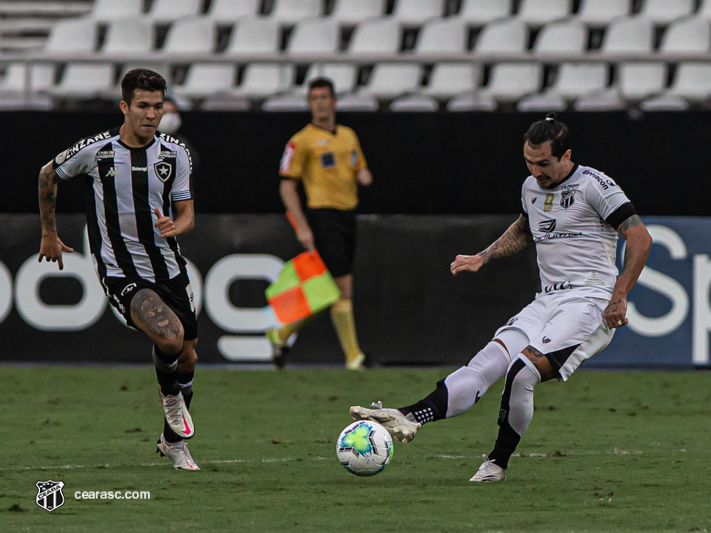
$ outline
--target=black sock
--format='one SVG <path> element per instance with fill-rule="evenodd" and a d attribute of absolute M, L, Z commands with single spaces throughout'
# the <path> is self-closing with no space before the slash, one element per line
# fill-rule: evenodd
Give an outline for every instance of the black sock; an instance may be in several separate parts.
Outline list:
<path fill-rule="evenodd" d="M 406 415 L 412 413 L 416 421 L 421 424 L 442 419 L 446 417 L 448 401 L 448 392 L 443 379 L 437 383 L 436 389 L 426 397 L 412 405 L 397 409 Z"/>
<path fill-rule="evenodd" d="M 502 396 L 501 405 L 498 422 L 500 427 L 493 451 L 488 455 L 489 459 L 502 468 L 507 469 L 509 460 L 519 444 L 521 437 L 510 425 L 509 420 L 510 403 L 512 384 L 514 379 L 519 371 L 525 367 L 525 363 L 519 359 L 511 367 L 507 374 L 505 387 Z"/>
<path fill-rule="evenodd" d="M 177 363 L 179 354 L 171 355 L 166 354 L 160 350 L 158 346 L 154 344 L 153 351 L 153 358 L 155 366 L 157 378 L 161 391 L 165 395 L 177 395 L 179 391 L 178 381 L 179 375 Z"/>

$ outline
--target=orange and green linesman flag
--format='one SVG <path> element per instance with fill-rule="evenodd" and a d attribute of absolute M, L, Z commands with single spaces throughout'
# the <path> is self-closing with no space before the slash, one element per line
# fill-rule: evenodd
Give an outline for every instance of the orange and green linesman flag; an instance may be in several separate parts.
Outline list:
<path fill-rule="evenodd" d="M 305 252 L 286 262 L 276 281 L 269 286 L 265 292 L 266 297 L 280 323 L 287 324 L 306 318 L 330 306 L 340 298 L 340 293 L 337 286 L 318 253 L 314 252 Z"/>

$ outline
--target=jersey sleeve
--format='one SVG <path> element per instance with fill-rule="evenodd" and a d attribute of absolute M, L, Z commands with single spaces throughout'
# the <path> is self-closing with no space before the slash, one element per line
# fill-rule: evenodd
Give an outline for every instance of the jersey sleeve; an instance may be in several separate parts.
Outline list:
<path fill-rule="evenodd" d="M 87 174 L 91 171 L 91 167 L 95 164 L 95 152 L 87 147 L 83 149 L 77 150 L 75 146 L 63 151 L 56 156 L 52 163 L 53 168 L 59 177 L 63 180 L 67 180 L 79 175 Z"/>
<path fill-rule="evenodd" d="M 585 194 L 586 200 L 591 207 L 599 214 L 601 218 L 606 220 L 624 204 L 630 203 L 629 199 L 617 184 L 610 178 L 603 174 L 591 173 L 591 178 L 587 183 Z"/>
<path fill-rule="evenodd" d="M 523 186 L 522 184 L 521 195 L 521 206 L 522 208 L 521 215 L 525 217 L 526 219 L 529 216 L 526 205 L 526 182 L 525 180 Z"/>
<path fill-rule="evenodd" d="M 300 179 L 303 173 L 307 155 L 307 149 L 303 140 L 297 134 L 289 140 L 286 146 L 281 160 L 279 173 L 281 177 Z"/>
<path fill-rule="evenodd" d="M 181 147 L 177 150 L 176 167 L 176 177 L 172 185 L 171 194 L 172 201 L 181 201 L 193 199 L 192 184 L 192 163 L 187 150 Z"/>

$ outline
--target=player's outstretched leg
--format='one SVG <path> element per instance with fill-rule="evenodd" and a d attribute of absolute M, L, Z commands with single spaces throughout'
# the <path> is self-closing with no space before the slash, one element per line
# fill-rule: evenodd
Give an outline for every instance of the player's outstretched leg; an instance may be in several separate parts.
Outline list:
<path fill-rule="evenodd" d="M 426 397 L 412 405 L 397 409 L 383 408 L 381 403 L 373 404 L 374 410 L 358 406 L 351 407 L 350 413 L 354 420 L 371 420 L 379 423 L 388 429 L 394 439 L 404 442 L 412 441 L 420 427 L 426 423 L 460 415 L 469 409 L 484 395 L 488 388 L 505 374 L 508 363 L 508 353 L 502 345 L 496 342 L 490 342 L 472 358 L 468 365 L 457 370 L 438 383 L 436 389 Z"/>
<path fill-rule="evenodd" d="M 160 453 L 161 457 L 166 456 L 171 460 L 175 469 L 186 470 L 200 470 L 200 469 L 193 459 L 188 449 L 186 441 L 181 440 L 174 443 L 166 442 L 163 434 L 162 433 L 157 443 L 157 452 Z"/>
<path fill-rule="evenodd" d="M 163 353 L 158 346 L 154 344 L 153 355 L 156 372 L 160 386 L 160 393 L 165 419 L 170 430 L 182 439 L 192 438 L 194 434 L 194 425 L 179 385 L 178 356 L 169 356 Z"/>
<path fill-rule="evenodd" d="M 506 382 L 502 397 L 498 423 L 500 427 L 494 449 L 485 460 L 476 473 L 470 480 L 474 482 L 501 481 L 505 480 L 509 459 L 517 447 L 524 433 L 532 420 L 534 408 L 533 399 L 534 387 L 541 382 L 541 376 L 533 364 L 522 357 L 513 360 L 506 375 Z"/>

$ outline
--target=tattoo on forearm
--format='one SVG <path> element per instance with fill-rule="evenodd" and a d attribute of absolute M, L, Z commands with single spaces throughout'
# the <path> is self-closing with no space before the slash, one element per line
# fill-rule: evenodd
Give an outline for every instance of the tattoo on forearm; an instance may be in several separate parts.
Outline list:
<path fill-rule="evenodd" d="M 531 235 L 527 227 L 527 222 L 521 215 L 507 230 L 504 234 L 480 254 L 484 259 L 484 262 L 503 257 L 513 256 L 523 250 L 531 239 Z"/>
<path fill-rule="evenodd" d="M 53 229 L 55 225 L 56 195 L 56 185 L 53 181 L 48 173 L 42 170 L 39 177 L 39 192 L 40 210 L 42 227 L 46 229 Z"/>
<path fill-rule="evenodd" d="M 180 324 L 179 320 L 173 311 L 152 290 L 142 289 L 133 297 L 130 305 L 131 317 L 137 326 L 151 337 L 162 336 L 166 334 L 173 335 L 177 333 L 180 329 Z"/>

